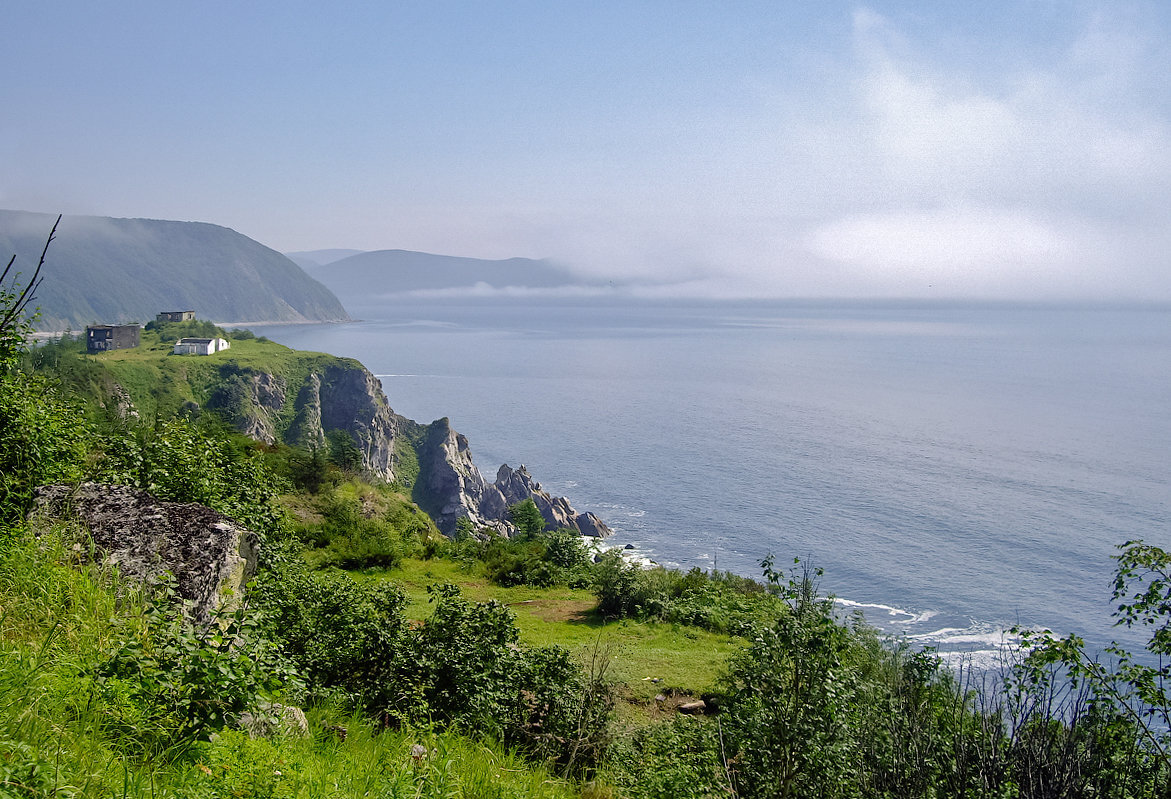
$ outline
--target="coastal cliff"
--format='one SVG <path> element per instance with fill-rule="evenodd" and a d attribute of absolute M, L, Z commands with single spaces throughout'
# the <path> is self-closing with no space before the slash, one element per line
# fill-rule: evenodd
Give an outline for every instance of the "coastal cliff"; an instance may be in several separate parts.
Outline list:
<path fill-rule="evenodd" d="M 319 353 L 294 351 L 276 344 L 243 339 L 226 352 L 202 358 L 168 356 L 162 351 L 153 359 L 113 354 L 100 360 L 109 373 L 107 405 L 120 409 L 122 415 L 214 414 L 238 432 L 269 445 L 281 443 L 311 451 L 326 449 L 340 434 L 354 446 L 359 468 L 372 478 L 399 484 L 447 536 L 454 535 L 459 518 L 467 519 L 474 528 L 509 535 L 515 529 L 508 517 L 508 506 L 532 498 L 550 529 L 570 528 L 589 536 L 606 536 L 612 531 L 593 514 L 577 512 L 565 498 L 551 496 L 522 466 L 515 470 L 503 464 L 490 484 L 474 463 L 468 439 L 453 429 L 446 417 L 424 425 L 393 412 L 378 379 L 358 361 Z"/>

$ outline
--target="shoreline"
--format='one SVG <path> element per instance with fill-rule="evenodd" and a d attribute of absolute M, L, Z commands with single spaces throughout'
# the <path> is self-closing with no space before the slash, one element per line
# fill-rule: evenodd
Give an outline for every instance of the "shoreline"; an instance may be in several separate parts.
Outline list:
<path fill-rule="evenodd" d="M 212 324 L 225 329 L 245 328 L 249 326 L 288 326 L 356 323 L 363 320 L 348 318 L 344 319 L 310 320 L 282 320 L 223 321 L 209 320 Z M 60 337 L 68 333 L 79 335 L 84 334 L 84 327 L 80 330 L 74 330 L 70 329 L 46 331 L 34 331 L 29 335 L 33 340 L 47 340 Z"/>

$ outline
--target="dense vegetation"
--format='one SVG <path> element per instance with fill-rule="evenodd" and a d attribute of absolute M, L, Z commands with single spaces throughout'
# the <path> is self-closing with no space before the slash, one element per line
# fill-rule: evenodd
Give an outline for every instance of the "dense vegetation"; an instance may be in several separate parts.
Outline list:
<path fill-rule="evenodd" d="M 228 432 L 211 412 L 192 419 L 163 410 L 136 419 L 87 388 L 110 374 L 60 345 L 29 351 L 27 320 L 16 314 L 0 328 L 0 797 L 66 796 L 283 797 L 355 796 L 902 797 L 1137 797 L 1170 796 L 1171 555 L 1136 541 L 1121 547 L 1115 593 L 1121 622 L 1153 631 L 1145 653 L 1112 650 L 1106 663 L 1088 655 L 1081 641 L 1028 632 L 1018 658 L 997 674 L 974 674 L 880 637 L 859 619 L 842 619 L 805 563 L 786 571 L 764 559 L 761 581 L 731 575 L 635 568 L 616 552 L 594 553 L 576 536 L 544 529 L 529 502 L 511 509 L 520 534 L 507 540 L 464 526 L 448 541 L 399 488 L 365 481 L 342 441 L 315 453 L 263 446 Z M 166 499 L 201 502 L 244 523 L 262 537 L 262 561 L 247 603 L 203 628 L 187 620 L 170 584 L 137 586 L 84 557 L 77 529 L 29 530 L 25 517 L 37 485 L 86 479 L 136 485 Z M 293 705 L 306 709 L 309 731 L 301 736 L 287 721 Z M 10 278 L 0 285 L 0 312 L 21 296 Z M 675 709 L 702 697 L 696 716 Z"/>

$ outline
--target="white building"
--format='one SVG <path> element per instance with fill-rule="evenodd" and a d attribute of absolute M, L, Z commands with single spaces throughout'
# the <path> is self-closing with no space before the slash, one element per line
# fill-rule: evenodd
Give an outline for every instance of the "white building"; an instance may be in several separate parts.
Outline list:
<path fill-rule="evenodd" d="M 230 344 L 227 340 L 220 338 L 182 338 L 175 343 L 173 352 L 177 355 L 209 355 L 229 348 Z"/>

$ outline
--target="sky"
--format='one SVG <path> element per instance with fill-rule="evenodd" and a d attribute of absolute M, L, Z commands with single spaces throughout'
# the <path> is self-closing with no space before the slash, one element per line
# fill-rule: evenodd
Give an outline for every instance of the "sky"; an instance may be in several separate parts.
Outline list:
<path fill-rule="evenodd" d="M 645 296 L 1171 300 L 1171 2 L 1151 2 L 766 2 L 579 2 L 221 2 L 41 0 L 4 4 L 0 71 L 0 209 L 202 221 L 230 227 L 280 251 L 393 248 L 488 258 L 551 258 L 593 278 L 633 284 Z"/>

